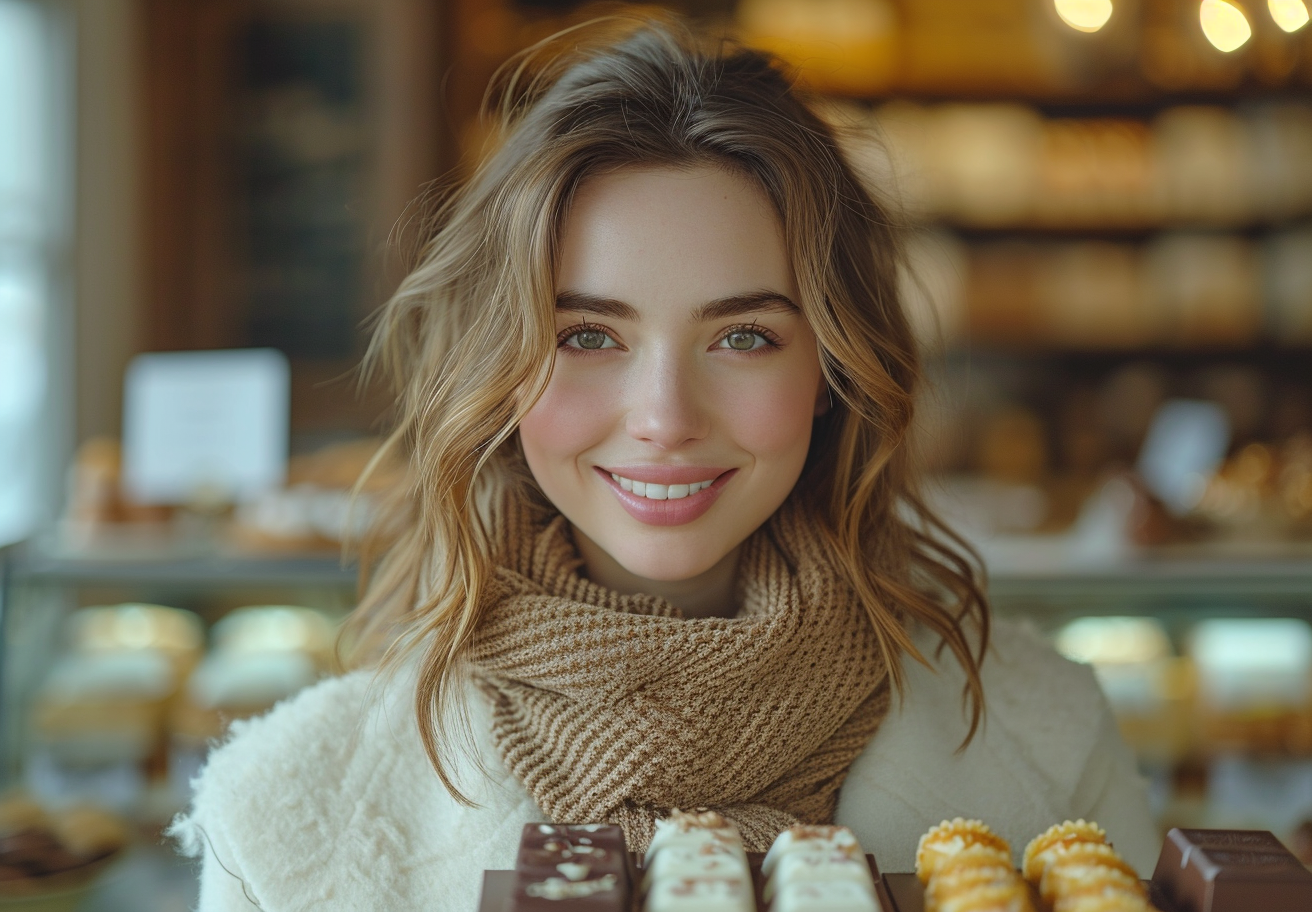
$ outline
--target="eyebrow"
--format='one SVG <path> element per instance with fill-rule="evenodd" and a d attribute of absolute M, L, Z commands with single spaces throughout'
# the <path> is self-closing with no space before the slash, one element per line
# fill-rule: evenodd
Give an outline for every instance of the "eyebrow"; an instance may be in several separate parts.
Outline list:
<path fill-rule="evenodd" d="M 761 290 L 716 299 L 701 305 L 692 313 L 691 322 L 703 322 L 761 312 L 800 313 L 800 309 L 789 297 L 777 291 Z M 635 322 L 641 320 L 638 311 L 631 305 L 617 299 L 574 291 L 565 291 L 558 294 L 556 300 L 556 310 L 566 312 L 588 314 Z"/>

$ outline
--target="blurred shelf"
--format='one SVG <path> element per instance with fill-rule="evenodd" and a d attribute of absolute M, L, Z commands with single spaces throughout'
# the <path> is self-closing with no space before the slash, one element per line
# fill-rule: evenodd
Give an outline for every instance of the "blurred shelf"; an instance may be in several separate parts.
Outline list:
<path fill-rule="evenodd" d="M 1233 107 L 1286 101 L 1306 102 L 1308 87 L 1301 85 L 1273 86 L 1257 84 L 1244 84 L 1230 89 L 1210 88 L 1167 90 L 1138 80 L 1126 82 L 1009 91 L 986 85 L 959 84 L 931 89 L 907 85 L 893 86 L 886 91 L 862 96 L 833 93 L 831 97 L 858 104 L 878 105 L 897 101 L 928 105 L 943 104 L 1016 104 L 1030 106 L 1049 118 L 1100 118 L 1123 117 L 1148 119 L 1168 108 L 1183 106 Z"/>
<path fill-rule="evenodd" d="M 334 555 L 302 554 L 260 556 L 244 552 L 228 552 L 221 549 L 163 549 L 159 554 L 83 552 L 47 548 L 31 543 L 7 550 L 3 556 L 11 583 L 43 583 L 69 585 L 165 585 L 195 588 L 218 588 L 234 586 L 311 586 L 351 588 L 356 584 L 357 569 Z"/>
<path fill-rule="evenodd" d="M 928 220 L 917 227 L 950 231 L 970 243 L 1009 241 L 1022 241 L 1048 244 L 1060 242 L 1082 241 L 1141 242 L 1160 235 L 1179 233 L 1232 236 L 1237 235 L 1249 238 L 1260 238 L 1270 233 L 1308 229 L 1310 214 L 1282 218 L 1260 219 L 1231 223 L 1176 221 L 1160 221 L 1136 223 L 1086 222 L 1018 223 L 986 225 L 946 219 Z"/>
<path fill-rule="evenodd" d="M 1312 354 L 1312 343 L 1279 344 L 1266 339 L 1254 341 L 1250 344 L 1212 344 L 1198 343 L 1167 345 L 1157 342 L 1134 345 L 1076 345 L 1054 340 L 1012 341 L 970 340 L 955 341 L 943 350 L 943 356 L 952 362 L 979 359 L 1051 361 L 1068 365 L 1075 361 L 1102 364 L 1112 360 L 1139 359 L 1164 362 L 1184 361 L 1193 362 L 1201 358 L 1221 358 L 1237 360 L 1255 360 L 1272 367 L 1287 365 L 1305 369 Z"/>
<path fill-rule="evenodd" d="M 1287 543 L 1188 545 L 1102 556 L 1081 555 L 1073 541 L 1060 537 L 1014 537 L 977 543 L 989 569 L 989 594 L 1000 605 L 1021 610 L 1070 608 L 1101 614 L 1140 612 L 1197 617 L 1207 614 L 1291 614 L 1312 617 L 1312 542 Z"/>

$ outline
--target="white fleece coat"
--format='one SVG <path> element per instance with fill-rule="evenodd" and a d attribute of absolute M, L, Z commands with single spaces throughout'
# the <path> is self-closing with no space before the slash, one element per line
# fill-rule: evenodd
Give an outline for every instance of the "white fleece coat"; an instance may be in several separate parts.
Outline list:
<path fill-rule="evenodd" d="M 170 830 L 185 854 L 203 858 L 199 912 L 263 909 L 267 912 L 404 912 L 475 912 L 484 869 L 512 869 L 521 826 L 545 816 L 507 771 L 490 743 L 487 707 L 472 690 L 469 705 L 475 739 L 456 768 L 459 781 L 479 806 L 465 807 L 448 796 L 429 764 L 418 738 L 408 677 L 374 685 L 372 673 L 358 672 L 321 682 L 254 720 L 237 723 L 196 781 L 193 807 Z M 1142 877 L 1152 871 L 1160 843 L 1135 766 L 1089 669 L 1060 658 L 1036 633 L 1012 623 L 998 622 L 983 672 L 987 704 L 987 721 L 966 750 L 956 753 L 968 727 L 961 705 L 962 672 L 947 653 L 932 670 L 908 661 L 907 691 L 854 764 L 840 794 L 836 822 L 848 825 L 885 871 L 911 871 L 919 835 L 947 817 L 983 818 L 1020 852 L 1031 837 L 1055 822 L 1081 817 L 1098 821 Z M 935 641 L 920 631 L 917 644 L 932 658 Z"/>

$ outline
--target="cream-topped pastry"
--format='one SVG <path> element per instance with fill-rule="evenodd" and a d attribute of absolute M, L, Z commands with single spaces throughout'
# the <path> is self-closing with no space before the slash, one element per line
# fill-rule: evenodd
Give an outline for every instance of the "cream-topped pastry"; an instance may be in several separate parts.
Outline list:
<path fill-rule="evenodd" d="M 666 878 L 654 880 L 648 890 L 645 908 L 647 912 L 754 912 L 755 904 L 750 879 L 746 877 L 712 877 Z"/>
<path fill-rule="evenodd" d="M 766 877 L 770 877 L 781 856 L 798 851 L 827 851 L 846 854 L 859 859 L 863 854 L 854 834 L 846 827 L 830 825 L 797 825 L 783 831 L 773 842 L 762 864 L 762 872 Z"/>
<path fill-rule="evenodd" d="M 745 854 L 740 847 L 730 845 L 714 839 L 710 839 L 698 845 L 676 844 L 667 844 L 654 855 L 646 874 L 645 882 L 649 883 L 656 879 L 670 878 L 727 876 L 750 877 L 750 872 Z"/>
<path fill-rule="evenodd" d="M 873 895 L 875 888 L 869 866 L 864 857 L 833 850 L 792 851 L 780 856 L 766 885 L 763 898 L 769 902 L 782 885 L 798 883 L 830 883 L 843 881 L 856 884 Z"/>
<path fill-rule="evenodd" d="M 736 826 L 716 811 L 683 812 L 675 808 L 668 817 L 656 820 L 654 834 L 644 857 L 644 864 L 650 866 L 656 854 L 666 847 L 679 846 L 697 848 L 709 844 L 719 844 L 743 851 L 741 836 Z"/>
<path fill-rule="evenodd" d="M 884 912 L 875 895 L 853 881 L 839 880 L 827 882 L 796 882 L 787 884 L 781 888 L 770 906 L 771 912 Z"/>
<path fill-rule="evenodd" d="M 647 912 L 754 912 L 755 904 L 750 871 L 740 834 L 735 825 L 715 811 L 682 812 L 675 809 L 670 816 L 656 821 L 654 834 L 645 857 L 647 872 L 644 882 Z"/>
<path fill-rule="evenodd" d="M 785 830 L 775 839 L 763 861 L 762 870 L 766 877 L 763 895 L 773 912 L 840 912 L 879 909 L 874 882 L 868 862 L 854 834 L 846 827 L 832 826 L 798 825 Z"/>

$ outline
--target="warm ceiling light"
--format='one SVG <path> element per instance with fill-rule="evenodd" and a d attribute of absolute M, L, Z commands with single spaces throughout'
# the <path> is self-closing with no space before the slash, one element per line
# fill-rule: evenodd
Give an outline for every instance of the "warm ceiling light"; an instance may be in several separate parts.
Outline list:
<path fill-rule="evenodd" d="M 1292 33 L 1307 24 L 1309 20 L 1309 12 L 1303 0 L 1268 0 L 1268 8 L 1273 19 L 1282 30 Z"/>
<path fill-rule="evenodd" d="M 1203 31 L 1209 42 L 1218 49 L 1224 52 L 1234 51 L 1248 41 L 1252 33 L 1249 23 L 1241 10 L 1236 6 L 1225 0 L 1202 0 L 1200 11 L 1200 20 Z"/>
<path fill-rule="evenodd" d="M 1113 10 L 1112 0 L 1054 0 L 1056 10 L 1061 19 L 1071 27 L 1084 32 L 1095 32 L 1102 28 L 1111 17 Z"/>

